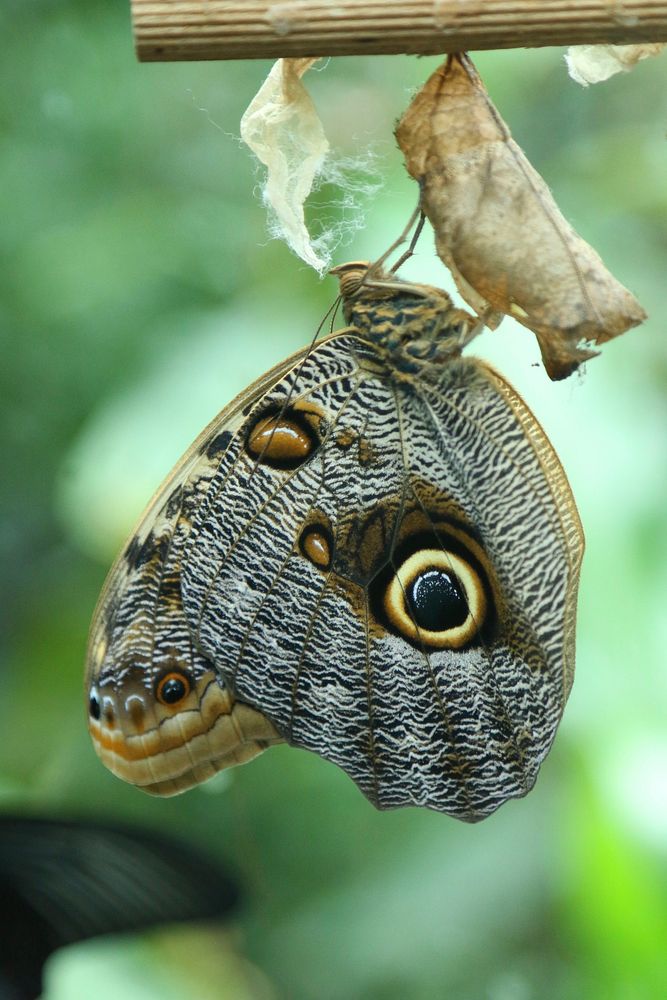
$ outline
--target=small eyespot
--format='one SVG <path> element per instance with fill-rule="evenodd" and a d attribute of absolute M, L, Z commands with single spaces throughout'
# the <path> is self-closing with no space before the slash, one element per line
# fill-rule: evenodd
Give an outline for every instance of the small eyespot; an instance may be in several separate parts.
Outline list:
<path fill-rule="evenodd" d="M 175 671 L 171 671 L 159 679 L 156 688 L 156 696 L 159 702 L 164 705 L 169 707 L 173 707 L 183 701 L 191 691 L 191 682 L 189 678 L 186 674 Z"/>
<path fill-rule="evenodd" d="M 333 557 L 334 541 L 328 525 L 321 523 L 313 523 L 305 528 L 299 539 L 299 547 L 302 554 L 314 565 L 320 569 L 325 570 L 330 569 Z"/>
<path fill-rule="evenodd" d="M 92 691 L 89 697 L 89 714 L 94 720 L 98 721 L 101 716 L 101 708 L 100 701 L 96 692 Z"/>

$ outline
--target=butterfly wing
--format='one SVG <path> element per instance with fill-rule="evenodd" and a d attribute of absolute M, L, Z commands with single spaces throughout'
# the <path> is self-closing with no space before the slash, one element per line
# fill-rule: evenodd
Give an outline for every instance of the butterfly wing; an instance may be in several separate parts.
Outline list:
<path fill-rule="evenodd" d="M 236 907 L 240 892 L 233 879 L 193 846 L 147 830 L 90 821 L 56 820 L 25 816 L 0 815 L 0 910 L 3 932 L 0 938 L 0 996 L 7 1000 L 42 996 L 42 967 L 54 949 L 99 935 L 128 932 L 167 923 L 223 918 Z"/>
<path fill-rule="evenodd" d="M 245 419 L 243 410 L 262 397 L 267 388 L 298 362 L 298 354 L 262 377 L 217 416 L 191 446 L 148 506 L 110 572 L 93 616 L 87 653 L 86 690 L 89 726 L 95 749 L 107 767 L 118 776 L 158 795 L 174 794 L 208 778 L 222 768 L 244 762 L 282 739 L 263 714 L 235 701 L 220 672 L 192 642 L 181 598 L 182 551 L 190 530 L 192 516 L 220 464 L 220 458 Z"/>
<path fill-rule="evenodd" d="M 584 540 L 573 500 L 558 459 L 532 413 L 501 377 L 477 360 L 455 359 L 438 370 L 438 378 L 413 377 L 397 372 L 367 340 L 351 329 L 323 342 L 256 400 L 190 509 L 188 532 L 181 549 L 182 604 L 194 648 L 214 666 L 235 698 L 262 713 L 287 742 L 315 752 L 341 766 L 379 808 L 421 804 L 471 821 L 530 789 L 553 739 L 572 680 L 576 589 Z"/>

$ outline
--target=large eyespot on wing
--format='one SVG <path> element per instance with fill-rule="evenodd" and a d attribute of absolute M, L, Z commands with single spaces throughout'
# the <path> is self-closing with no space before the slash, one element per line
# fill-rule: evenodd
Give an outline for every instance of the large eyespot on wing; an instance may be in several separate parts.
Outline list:
<path fill-rule="evenodd" d="M 470 567 L 455 555 L 436 549 L 425 549 L 417 552 L 400 566 L 385 596 L 385 609 L 392 622 L 399 631 L 414 642 L 420 642 L 436 648 L 461 648 L 478 632 L 478 621 L 484 621 L 486 614 L 484 590 Z"/>
<path fill-rule="evenodd" d="M 424 511 L 421 515 L 430 528 L 400 538 L 386 566 L 369 584 L 369 594 L 375 617 L 391 631 L 422 651 L 455 650 L 490 643 L 493 639 L 497 618 L 498 593 L 494 593 L 493 576 L 480 544 L 460 526 L 441 521 L 438 516 Z"/>

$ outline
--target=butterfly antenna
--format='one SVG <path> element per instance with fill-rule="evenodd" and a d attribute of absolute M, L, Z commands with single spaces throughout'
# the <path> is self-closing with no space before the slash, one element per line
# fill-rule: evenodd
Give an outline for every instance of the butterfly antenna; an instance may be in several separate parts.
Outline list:
<path fill-rule="evenodd" d="M 390 272 L 392 274 L 396 273 L 400 268 L 410 257 L 414 255 L 416 245 L 421 235 L 426 219 L 424 212 L 418 207 L 419 215 L 419 219 L 408 248 L 401 256 L 395 264 L 391 267 Z"/>
<path fill-rule="evenodd" d="M 409 235 L 416 223 L 418 224 L 407 252 L 400 258 L 398 264 L 391 268 L 391 273 L 394 273 L 403 261 L 413 254 L 414 248 L 423 228 L 425 218 L 421 206 L 421 197 L 415 209 L 412 213 L 405 227 L 399 236 L 381 256 L 374 262 L 370 266 L 367 273 L 371 276 L 375 272 L 380 271 L 384 263 L 394 252 L 398 247 L 405 243 Z"/>

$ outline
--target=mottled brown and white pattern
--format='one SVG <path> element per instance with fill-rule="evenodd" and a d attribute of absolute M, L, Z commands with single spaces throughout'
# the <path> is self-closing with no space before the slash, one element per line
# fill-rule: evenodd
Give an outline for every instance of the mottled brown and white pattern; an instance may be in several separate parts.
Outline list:
<path fill-rule="evenodd" d="M 556 731 L 573 680 L 576 598 L 583 537 L 574 501 L 557 457 L 537 421 L 504 379 L 484 363 L 459 354 L 477 330 L 472 319 L 454 308 L 444 292 L 349 265 L 338 269 L 348 327 L 277 367 L 224 410 L 193 446 L 151 506 L 107 582 L 92 626 L 87 676 L 90 725 L 97 751 L 113 772 L 160 795 L 179 791 L 282 740 L 317 753 L 344 769 L 378 808 L 424 805 L 471 822 L 531 788 Z"/>

